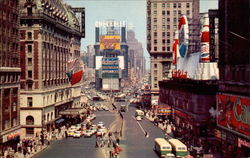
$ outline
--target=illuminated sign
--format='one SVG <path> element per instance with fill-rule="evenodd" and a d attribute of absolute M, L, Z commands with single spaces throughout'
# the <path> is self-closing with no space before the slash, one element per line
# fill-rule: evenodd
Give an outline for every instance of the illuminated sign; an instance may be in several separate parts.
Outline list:
<path fill-rule="evenodd" d="M 235 132 L 239 134 L 247 137 L 250 138 L 250 98 L 239 96 L 224 94 L 218 94 L 217 97 L 217 110 L 218 108 L 217 117 L 217 125 L 228 130 L 232 132 Z"/>
<path fill-rule="evenodd" d="M 124 21 L 120 21 L 108 20 L 106 21 L 96 21 L 95 23 L 95 27 L 125 27 L 126 26 L 126 22 Z"/>
<path fill-rule="evenodd" d="M 120 36 L 101 36 L 100 39 L 100 50 L 111 49 L 116 50 L 120 50 Z"/>

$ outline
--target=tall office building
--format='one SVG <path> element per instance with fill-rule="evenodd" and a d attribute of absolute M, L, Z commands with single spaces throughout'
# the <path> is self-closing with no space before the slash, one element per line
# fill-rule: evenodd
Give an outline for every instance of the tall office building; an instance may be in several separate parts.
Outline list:
<path fill-rule="evenodd" d="M 219 0 L 219 67 L 220 77 L 219 92 L 217 95 L 217 125 L 219 126 L 222 143 L 222 150 L 224 157 L 250 157 L 250 92 L 250 42 L 250 0 L 244 0 L 237 1 L 233 0 Z"/>
<path fill-rule="evenodd" d="M 18 32 L 19 24 L 19 0 L 5 0 L 0 2 L 0 86 L 0 147 L 0 158 L 3 154 L 3 151 L 7 149 L 7 147 L 12 147 L 16 150 L 16 146 L 19 141 L 20 133 L 20 105 L 20 74 L 21 70 L 19 65 L 20 63 L 19 50 L 19 36 Z"/>
<path fill-rule="evenodd" d="M 150 54 L 151 66 L 151 97 L 152 101 L 158 100 L 159 94 L 159 87 L 158 82 L 169 78 L 169 76 L 172 60 L 172 43 L 174 40 L 174 32 L 178 29 L 178 25 L 179 19 L 183 14 L 187 16 L 189 23 L 189 53 L 191 53 L 199 51 L 200 34 L 199 18 L 199 0 L 167 0 L 163 1 L 159 0 L 147 0 L 147 49 Z"/>
<path fill-rule="evenodd" d="M 145 62 L 144 64 L 145 58 L 143 54 L 143 50 L 142 43 L 138 41 L 135 37 L 135 32 L 132 30 L 128 30 L 127 33 L 127 43 L 129 47 L 128 51 L 129 61 L 128 60 L 129 64 L 130 68 L 129 67 L 130 79 L 135 78 L 140 79 L 138 78 L 142 78 L 142 77 L 145 72 Z"/>
<path fill-rule="evenodd" d="M 32 1 L 20 0 L 20 7 L 21 16 L 20 21 L 20 40 L 21 72 L 21 99 L 20 103 L 21 109 L 21 116 L 20 121 L 24 130 L 25 136 L 33 136 L 36 134 L 40 134 L 41 129 L 49 131 L 54 129 L 56 122 L 60 117 L 60 112 L 66 109 L 80 105 L 80 94 L 81 88 L 79 84 L 71 85 L 67 74 L 68 61 L 80 58 L 80 41 L 83 35 L 80 29 L 82 25 L 81 25 L 76 17 L 74 12 L 71 7 L 66 5 L 60 0 L 40 0 Z"/>

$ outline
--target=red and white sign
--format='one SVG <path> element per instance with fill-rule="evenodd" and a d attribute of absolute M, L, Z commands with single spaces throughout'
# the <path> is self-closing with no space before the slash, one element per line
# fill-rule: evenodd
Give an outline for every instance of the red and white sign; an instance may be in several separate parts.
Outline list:
<path fill-rule="evenodd" d="M 240 139 L 242 138 L 238 138 L 238 147 L 244 146 L 250 148 L 250 142 L 249 142 L 245 140 Z"/>
<path fill-rule="evenodd" d="M 217 111 L 218 109 L 217 124 L 219 126 L 225 128 L 230 131 L 236 132 L 245 136 L 250 137 L 250 98 L 248 97 L 239 96 L 226 94 L 218 94 L 217 97 Z"/>

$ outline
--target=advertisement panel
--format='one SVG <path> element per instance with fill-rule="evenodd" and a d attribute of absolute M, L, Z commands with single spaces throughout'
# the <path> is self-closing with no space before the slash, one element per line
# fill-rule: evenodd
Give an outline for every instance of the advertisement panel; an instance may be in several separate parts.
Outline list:
<path fill-rule="evenodd" d="M 231 95 L 223 93 L 219 94 L 217 94 L 217 110 L 218 108 L 217 117 L 217 125 L 229 131 L 234 132 L 245 137 L 250 138 L 250 98 L 241 96 Z"/>
<path fill-rule="evenodd" d="M 123 71 L 125 63 L 124 62 L 124 56 L 118 56 L 119 60 L 119 65 L 120 69 L 122 69 Z"/>
<path fill-rule="evenodd" d="M 120 36 L 109 36 L 103 35 L 105 36 L 101 36 L 100 39 L 100 50 L 108 49 L 119 50 L 120 50 Z"/>
<path fill-rule="evenodd" d="M 102 66 L 102 60 L 103 56 L 96 56 L 95 65 L 96 65 L 95 69 L 97 70 L 101 68 Z"/>

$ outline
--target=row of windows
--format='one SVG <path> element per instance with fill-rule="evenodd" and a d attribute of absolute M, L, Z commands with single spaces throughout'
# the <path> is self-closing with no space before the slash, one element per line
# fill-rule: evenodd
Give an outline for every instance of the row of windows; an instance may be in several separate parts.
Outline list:
<path fill-rule="evenodd" d="M 169 38 L 168 40 L 162 39 L 162 44 L 167 44 L 165 43 L 170 44 L 171 44 Z M 159 41 L 155 39 L 154 41 L 154 45 L 155 44 L 159 43 L 156 41 Z"/>
<path fill-rule="evenodd" d="M 4 72 L 6 73 L 0 73 L 0 83 L 12 83 L 19 82 L 20 78 L 20 75 L 17 73 L 8 73 Z"/>
<path fill-rule="evenodd" d="M 183 7 L 190 8 L 190 3 L 185 3 L 187 4 L 183 3 L 161 3 L 162 8 L 171 8 L 169 7 L 178 8 L 176 7 L 180 8 Z M 153 3 L 153 7 L 156 8 L 158 7 L 157 3 Z"/>
<path fill-rule="evenodd" d="M 4 119 L 3 124 L 2 128 L 3 126 L 3 130 L 6 130 L 13 127 L 17 126 L 17 119 L 15 116 L 13 119 L 13 116 L 11 121 L 9 120 L 5 120 Z M 12 125 L 11 123 L 12 121 Z"/>
<path fill-rule="evenodd" d="M 177 16 L 177 12 L 179 16 L 183 14 L 188 15 L 186 16 L 190 15 L 190 10 L 186 10 L 186 12 L 183 11 L 182 13 L 182 10 L 173 10 L 173 16 Z M 162 12 L 163 17 L 164 16 L 166 15 L 170 16 L 171 15 L 171 11 L 169 10 L 165 11 L 164 9 Z M 155 11 L 153 12 L 156 17 L 157 14 L 157 10 L 153 10 Z"/>
<path fill-rule="evenodd" d="M 170 47 L 161 47 L 162 49 L 162 51 L 171 51 Z M 154 47 L 154 51 L 160 51 L 158 47 Z M 166 50 L 166 48 L 167 48 L 167 49 Z"/>

